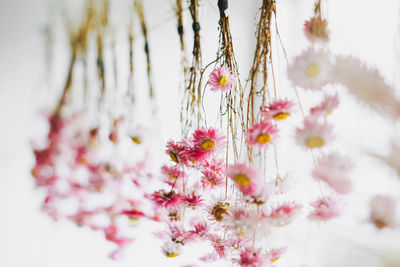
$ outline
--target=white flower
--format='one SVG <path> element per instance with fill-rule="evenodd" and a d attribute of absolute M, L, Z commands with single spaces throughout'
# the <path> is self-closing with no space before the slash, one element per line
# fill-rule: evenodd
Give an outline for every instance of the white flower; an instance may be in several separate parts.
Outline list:
<path fill-rule="evenodd" d="M 329 56 L 326 52 L 322 50 L 318 50 L 318 51 L 313 48 L 309 48 L 301 54 L 295 58 L 291 65 L 288 66 L 288 78 L 292 81 L 293 85 L 299 86 L 305 89 L 318 90 L 327 84 L 331 82 L 332 78 L 332 73 L 333 67 L 330 61 Z"/>

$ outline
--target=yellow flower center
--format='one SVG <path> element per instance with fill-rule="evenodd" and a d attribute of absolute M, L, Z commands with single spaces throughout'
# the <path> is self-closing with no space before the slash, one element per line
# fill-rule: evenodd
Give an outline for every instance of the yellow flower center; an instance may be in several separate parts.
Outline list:
<path fill-rule="evenodd" d="M 201 143 L 201 147 L 204 149 L 209 151 L 214 149 L 215 145 L 215 142 L 213 140 L 207 139 L 205 140 Z"/>
<path fill-rule="evenodd" d="M 319 148 L 323 146 L 324 144 L 324 139 L 322 137 L 316 136 L 312 136 L 307 138 L 305 143 L 307 147 L 312 149 L 313 148 Z"/>
<path fill-rule="evenodd" d="M 228 82 L 228 77 L 224 75 L 220 77 L 218 81 L 218 84 L 221 86 L 225 86 Z"/>
<path fill-rule="evenodd" d="M 270 261 L 273 263 L 279 260 L 280 257 L 277 257 L 273 259 Z"/>
<path fill-rule="evenodd" d="M 273 119 L 277 120 L 281 120 L 285 119 L 291 115 L 290 113 L 282 112 L 280 112 L 273 116 Z"/>
<path fill-rule="evenodd" d="M 307 68 L 305 74 L 310 78 L 316 78 L 320 73 L 320 66 L 318 64 L 314 63 L 310 64 Z"/>
<path fill-rule="evenodd" d="M 141 140 L 138 136 L 135 136 L 131 137 L 131 139 L 134 143 L 139 145 L 139 143 L 140 145 L 142 141 Z"/>
<path fill-rule="evenodd" d="M 326 112 L 326 115 L 328 115 L 332 114 L 333 110 L 332 109 L 328 109 Z"/>
<path fill-rule="evenodd" d="M 172 161 L 176 162 L 174 163 L 179 163 L 177 156 L 173 153 L 173 152 L 169 151 L 169 155 Z"/>
<path fill-rule="evenodd" d="M 166 253 L 166 256 L 170 258 L 176 257 L 180 255 L 179 253 L 173 252 L 170 252 Z"/>
<path fill-rule="evenodd" d="M 207 180 L 208 182 L 213 185 L 216 186 L 217 184 L 214 180 L 208 179 Z"/>
<path fill-rule="evenodd" d="M 234 180 L 238 185 L 242 186 L 246 186 L 250 185 L 251 182 L 247 175 L 243 174 L 238 174 L 234 176 Z"/>
<path fill-rule="evenodd" d="M 267 133 L 261 133 L 263 134 L 259 134 L 256 138 L 257 142 L 261 144 L 266 144 L 271 141 L 271 138 L 269 134 Z"/>

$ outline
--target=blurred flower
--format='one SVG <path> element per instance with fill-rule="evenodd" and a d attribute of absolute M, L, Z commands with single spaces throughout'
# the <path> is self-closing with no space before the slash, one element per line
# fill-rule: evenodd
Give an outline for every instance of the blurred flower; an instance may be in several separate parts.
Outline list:
<path fill-rule="evenodd" d="M 309 41 L 314 42 L 318 41 L 321 42 L 328 42 L 329 40 L 329 32 L 327 28 L 327 22 L 326 20 L 319 17 L 312 17 L 312 18 L 304 22 L 304 31 L 305 35 Z"/>
<path fill-rule="evenodd" d="M 313 48 L 309 48 L 300 55 L 296 57 L 292 63 L 288 67 L 288 78 L 292 81 L 293 85 L 303 87 L 304 89 L 317 90 L 321 89 L 324 86 L 332 81 L 332 72 L 333 68 L 328 55 L 325 51 L 321 50 L 316 50 Z"/>
<path fill-rule="evenodd" d="M 315 116 L 325 116 L 329 115 L 338 107 L 340 102 L 339 98 L 337 94 L 333 94 L 335 95 L 325 95 L 325 97 L 323 101 L 317 106 L 314 107 L 310 109 L 310 114 L 314 115 Z"/>
<path fill-rule="evenodd" d="M 326 196 L 328 197 L 323 197 L 319 198 L 309 204 L 313 207 L 313 211 L 308 215 L 309 220 L 320 221 L 327 221 L 335 218 L 339 216 L 340 216 L 340 211 L 338 205 L 338 200 L 336 197 L 330 196 Z"/>
<path fill-rule="evenodd" d="M 386 227 L 393 228 L 397 227 L 396 218 L 396 213 L 397 201 L 392 198 L 388 196 L 382 195 L 375 195 L 370 201 L 370 215 L 369 219 L 377 228 L 381 229 Z"/>
<path fill-rule="evenodd" d="M 312 172 L 312 176 L 316 179 L 324 182 L 328 185 L 334 190 L 338 193 L 343 194 L 349 193 L 352 189 L 352 184 L 348 176 L 350 171 L 352 168 L 352 163 L 350 159 L 339 154 L 334 152 L 330 152 L 332 153 L 322 155 L 316 160 L 314 168 Z"/>
<path fill-rule="evenodd" d="M 312 116 L 310 117 L 306 117 L 303 122 L 303 128 L 296 128 L 296 138 L 299 145 L 303 146 L 309 149 L 320 148 L 329 143 L 333 138 L 332 129 L 332 125 L 325 121 L 321 121 L 316 117 Z"/>

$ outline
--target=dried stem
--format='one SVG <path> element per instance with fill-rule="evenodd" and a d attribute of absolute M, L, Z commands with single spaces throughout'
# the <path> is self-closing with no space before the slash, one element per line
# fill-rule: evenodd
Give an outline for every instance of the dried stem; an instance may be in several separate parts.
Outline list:
<path fill-rule="evenodd" d="M 193 23 L 192 22 L 192 27 L 194 34 L 193 50 L 192 51 L 193 56 L 192 65 L 189 72 L 188 84 L 185 91 L 183 103 L 183 109 L 181 112 L 181 121 L 183 125 L 183 135 L 186 136 L 189 130 L 193 125 L 193 121 L 197 119 L 196 128 L 200 127 L 200 123 L 202 116 L 201 112 L 201 73 L 200 75 L 201 68 L 201 56 L 200 33 L 200 29 L 198 5 L 198 0 L 191 0 L 189 8 Z"/>
<path fill-rule="evenodd" d="M 152 82 L 151 65 L 150 54 L 148 36 L 148 31 L 143 9 L 143 4 L 139 1 L 135 1 L 135 9 L 137 12 L 139 16 L 141 26 L 141 30 L 144 38 L 145 43 L 144 50 L 146 55 L 147 67 L 147 72 L 149 87 L 149 92 L 150 98 L 154 99 L 154 92 Z"/>

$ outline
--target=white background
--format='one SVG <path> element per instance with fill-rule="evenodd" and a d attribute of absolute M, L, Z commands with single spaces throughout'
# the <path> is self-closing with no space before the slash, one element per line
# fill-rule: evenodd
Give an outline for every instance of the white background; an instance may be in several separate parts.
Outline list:
<path fill-rule="evenodd" d="M 111 248 L 100 233 L 94 233 L 87 229 L 79 229 L 67 222 L 53 223 L 40 209 L 42 195 L 35 188 L 29 172 L 34 162 L 31 141 L 44 131 L 44 125 L 38 114 L 43 103 L 47 78 L 44 69 L 44 53 L 43 30 L 47 18 L 45 1 L 16 0 L 1 0 L 0 5 L 0 228 L 0 267 L 129 266 L 179 266 L 177 261 L 164 259 L 157 244 L 153 243 L 150 235 L 142 234 L 139 239 L 127 252 L 124 260 L 113 262 L 106 257 Z M 377 66 L 390 84 L 395 84 L 399 69 L 399 19 L 399 1 L 393 0 L 337 0 L 329 1 L 327 9 L 330 29 L 332 34 L 330 48 L 333 53 L 352 54 L 362 58 L 371 66 Z M 362 222 L 365 210 L 349 209 L 348 220 L 342 220 L 345 224 L 322 225 L 305 233 L 292 232 L 300 239 L 307 235 L 309 242 L 303 251 L 293 254 L 295 260 L 290 266 L 300 266 L 306 264 L 313 267 L 346 266 L 400 266 L 400 234 L 388 231 L 379 232 Z M 345 98 L 335 119 L 338 134 L 338 147 L 352 152 L 358 163 L 353 179 L 357 186 L 356 197 L 346 199 L 350 207 L 364 207 L 373 192 L 387 192 L 398 197 L 399 185 L 392 172 L 359 153 L 366 150 L 383 151 L 387 149 L 388 138 L 393 134 L 393 126 L 361 107 L 354 104 L 350 98 Z M 179 137 L 179 72 L 178 41 L 172 7 L 174 1 L 156 0 L 145 0 L 145 4 L 150 28 L 150 41 L 154 71 L 155 86 L 160 107 L 162 140 Z M 247 70 L 254 51 L 254 15 L 261 1 L 232 0 L 230 13 L 235 49 L 242 69 Z M 311 15 L 312 1 L 304 0 L 287 0 L 278 2 L 280 32 L 290 59 L 306 47 L 307 43 L 301 32 L 303 21 Z M 214 1 L 202 1 L 202 24 L 204 56 L 204 63 L 209 62 L 214 55 L 217 41 L 217 13 Z M 62 73 L 54 76 L 54 84 L 62 84 L 65 55 L 60 51 L 56 73 Z M 296 159 L 297 164 L 310 166 L 310 158 Z M 285 72 L 281 71 L 278 84 L 286 85 Z M 186 30 L 190 38 L 190 26 Z M 181 262 L 189 262 L 189 256 Z"/>

